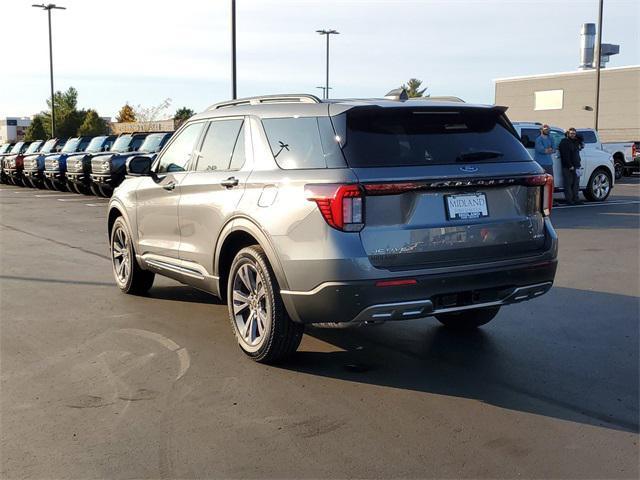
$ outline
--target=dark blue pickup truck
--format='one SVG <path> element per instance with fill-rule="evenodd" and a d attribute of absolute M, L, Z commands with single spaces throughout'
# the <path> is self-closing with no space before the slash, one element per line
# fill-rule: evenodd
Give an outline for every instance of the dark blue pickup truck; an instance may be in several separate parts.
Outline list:
<path fill-rule="evenodd" d="M 154 133 L 147 133 L 131 134 L 132 149 L 128 152 L 110 154 L 112 152 L 94 156 L 91 162 L 91 179 L 93 184 L 92 190 L 99 192 L 99 194 L 106 197 L 110 197 L 116 187 L 125 180 L 126 172 L 126 161 L 134 156 L 147 156 L 154 158 L 166 143 L 173 133 L 169 132 L 156 132 Z M 138 135 L 144 135 L 144 141 L 136 146 L 134 144 L 140 141 Z"/>

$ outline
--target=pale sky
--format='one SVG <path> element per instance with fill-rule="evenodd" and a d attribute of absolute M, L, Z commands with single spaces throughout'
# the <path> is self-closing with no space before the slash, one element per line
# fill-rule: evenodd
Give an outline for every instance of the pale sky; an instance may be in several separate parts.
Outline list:
<path fill-rule="evenodd" d="M 598 0 L 282 0 L 237 0 L 238 95 L 243 96 L 271 93 L 312 93 L 322 96 L 317 86 L 324 85 L 325 63 L 325 40 L 314 31 L 323 28 L 336 28 L 341 34 L 331 37 L 331 96 L 335 98 L 381 96 L 413 77 L 421 78 L 432 95 L 456 95 L 470 102 L 494 103 L 494 78 L 575 70 L 579 62 L 579 33 L 582 22 L 597 22 Z M 73 86 L 79 91 L 79 107 L 96 109 L 102 116 L 114 116 L 123 104 L 151 106 L 171 97 L 171 112 L 184 105 L 199 112 L 212 103 L 230 98 L 230 0 L 55 0 L 68 10 L 53 10 L 54 70 L 56 91 Z M 49 93 L 48 39 L 46 12 L 30 7 L 34 0 L 0 0 L 3 72 L 0 76 L 0 116 L 28 116 L 43 110 Z M 612 57 L 609 67 L 640 64 L 640 2 L 636 0 L 605 0 L 604 42 L 621 44 L 621 54 Z"/>

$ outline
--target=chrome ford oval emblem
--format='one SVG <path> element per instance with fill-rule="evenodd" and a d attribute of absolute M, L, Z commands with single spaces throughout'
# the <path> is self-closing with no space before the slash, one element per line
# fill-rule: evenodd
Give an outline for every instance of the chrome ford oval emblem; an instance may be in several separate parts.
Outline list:
<path fill-rule="evenodd" d="M 464 167 L 460 167 L 460 170 L 467 173 L 473 173 L 478 171 L 479 169 L 478 167 L 470 166 L 462 166 Z"/>

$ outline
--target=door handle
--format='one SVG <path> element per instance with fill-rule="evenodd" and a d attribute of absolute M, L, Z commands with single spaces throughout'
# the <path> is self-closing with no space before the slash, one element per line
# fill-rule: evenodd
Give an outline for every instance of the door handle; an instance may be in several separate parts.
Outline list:
<path fill-rule="evenodd" d="M 226 188 L 232 188 L 238 185 L 239 184 L 239 180 L 234 177 L 230 177 L 220 182 L 220 184 Z"/>
<path fill-rule="evenodd" d="M 177 183 L 173 182 L 166 183 L 168 184 L 162 186 L 162 188 L 168 191 L 171 191 L 175 189 Z"/>

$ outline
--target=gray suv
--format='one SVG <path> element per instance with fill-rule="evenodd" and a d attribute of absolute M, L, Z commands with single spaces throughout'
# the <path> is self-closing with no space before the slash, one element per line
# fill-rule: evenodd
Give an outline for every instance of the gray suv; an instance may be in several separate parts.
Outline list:
<path fill-rule="evenodd" d="M 108 229 L 116 283 L 123 292 L 142 294 L 150 288 L 156 273 L 214 294 L 227 302 L 231 324 L 241 349 L 256 361 L 273 362 L 296 351 L 306 324 L 350 326 L 435 316 L 442 323 L 453 328 L 473 328 L 494 319 L 501 306 L 534 298 L 548 291 L 555 277 L 558 239 L 549 219 L 554 181 L 527 153 L 501 107 L 428 100 L 322 100 L 310 95 L 283 95 L 251 98 L 216 104 L 184 124 L 155 160 L 136 156 L 128 162 L 128 178 L 115 192 L 109 204 Z"/>

